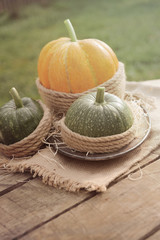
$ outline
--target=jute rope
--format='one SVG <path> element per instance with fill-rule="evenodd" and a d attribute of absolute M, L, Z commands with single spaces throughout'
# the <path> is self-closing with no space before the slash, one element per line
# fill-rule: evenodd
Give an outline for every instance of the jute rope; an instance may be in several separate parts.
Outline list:
<path fill-rule="evenodd" d="M 31 134 L 20 141 L 13 144 L 9 145 L 0 144 L 0 152 L 6 156 L 9 157 L 24 157 L 32 155 L 37 152 L 40 147 L 43 143 L 43 139 L 47 136 L 50 130 L 52 121 L 52 116 L 48 108 L 40 101 L 41 106 L 42 105 L 44 112 L 44 114 L 38 126 L 37 127 Z"/>
<path fill-rule="evenodd" d="M 77 94 L 70 93 L 66 93 L 54 91 L 50 89 L 45 88 L 40 82 L 37 78 L 36 83 L 37 87 L 40 95 L 44 102 L 48 107 L 51 111 L 58 112 L 66 112 L 70 106 L 75 100 L 81 96 L 86 93 L 91 92 L 96 90 L 96 88 L 90 89 L 89 90 L 82 93 L 75 93 Z M 121 62 L 119 62 L 119 66 L 118 70 L 113 77 L 104 83 L 98 86 L 104 86 L 106 91 L 110 93 L 114 94 L 121 98 L 124 98 L 126 78 L 124 64 Z"/>
<path fill-rule="evenodd" d="M 110 136 L 94 138 L 92 137 L 83 136 L 72 131 L 64 124 L 65 118 L 64 118 L 60 121 L 61 131 L 61 135 L 63 140 L 67 146 L 78 151 L 84 152 L 101 153 L 108 152 L 113 152 L 118 150 L 130 143 L 135 137 L 137 126 L 136 116 L 135 112 L 137 107 L 135 104 L 130 106 L 132 108 L 134 115 L 134 122 L 131 128 L 124 132 L 123 133 Z"/>

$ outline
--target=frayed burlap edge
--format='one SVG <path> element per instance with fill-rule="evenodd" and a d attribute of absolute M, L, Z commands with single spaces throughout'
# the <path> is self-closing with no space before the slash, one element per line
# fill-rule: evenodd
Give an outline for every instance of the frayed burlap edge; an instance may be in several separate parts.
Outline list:
<path fill-rule="evenodd" d="M 47 185 L 54 187 L 58 189 L 65 189 L 66 191 L 73 192 L 78 192 L 83 189 L 84 189 L 90 192 L 93 191 L 100 192 L 104 192 L 107 190 L 107 186 L 106 186 L 103 184 L 100 185 L 89 182 L 82 183 L 65 178 L 64 177 L 57 174 L 55 170 L 52 171 L 44 170 L 44 168 L 36 164 L 35 164 L 31 166 L 30 163 L 21 164 L 20 161 L 16 166 L 11 163 L 7 164 L 4 164 L 5 169 L 11 172 L 19 172 L 23 173 L 29 171 L 32 175 L 33 178 L 37 177 L 37 176 L 42 178 L 42 182 Z"/>
<path fill-rule="evenodd" d="M 136 109 L 132 110 L 134 113 L 134 121 L 132 126 L 126 131 L 120 134 L 112 135 L 113 136 L 100 137 L 96 137 L 98 138 L 83 136 L 70 130 L 65 124 L 65 117 L 60 121 L 61 135 L 62 138 L 64 142 L 68 147 L 81 152 L 102 153 L 107 153 L 114 152 L 129 144 L 135 137 L 138 122 L 137 124 L 135 110 Z M 135 105 L 130 105 L 131 110 L 134 106 Z"/>
<path fill-rule="evenodd" d="M 66 112 L 70 106 L 76 99 L 85 94 L 96 90 L 96 88 L 90 89 L 89 90 L 82 93 L 75 93 L 77 94 L 70 93 L 66 93 L 54 91 L 50 89 L 45 88 L 40 82 L 37 78 L 36 83 L 39 93 L 41 97 L 44 102 L 52 112 Z M 124 64 L 121 62 L 119 62 L 119 66 L 118 70 L 113 77 L 104 83 L 98 86 L 103 86 L 105 87 L 105 91 L 118 96 L 119 97 L 123 99 L 124 97 L 125 91 L 126 77 Z"/>
<path fill-rule="evenodd" d="M 52 121 L 52 116 L 49 109 L 40 101 L 39 101 L 44 110 L 44 114 L 39 124 L 35 130 L 27 137 L 26 137 L 22 140 L 13 144 L 8 145 L 0 144 L 0 152 L 4 155 L 8 157 L 12 157 L 12 158 L 16 157 L 17 158 L 21 157 L 30 156 L 36 153 L 40 147 L 43 143 L 43 139 L 47 136 L 50 130 Z"/>

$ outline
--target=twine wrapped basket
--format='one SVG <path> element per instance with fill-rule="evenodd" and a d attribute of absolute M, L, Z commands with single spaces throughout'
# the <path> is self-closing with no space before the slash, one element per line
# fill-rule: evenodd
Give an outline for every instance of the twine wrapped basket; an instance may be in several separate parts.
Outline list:
<path fill-rule="evenodd" d="M 130 107 L 133 113 L 134 119 L 133 125 L 126 131 L 120 134 L 112 135 L 113 136 L 100 137 L 96 137 L 98 138 L 83 136 L 70 130 L 65 124 L 65 116 L 60 122 L 60 126 L 62 139 L 66 145 L 70 148 L 81 152 L 102 153 L 107 153 L 114 152 L 120 149 L 130 143 L 135 138 L 137 129 L 138 129 L 138 122 L 141 117 L 142 112 L 140 106 L 139 106 L 134 102 L 127 103 Z"/>
<path fill-rule="evenodd" d="M 89 90 L 82 93 L 75 93 L 77 94 L 70 93 L 66 93 L 54 91 L 50 89 L 45 88 L 40 82 L 38 78 L 36 81 L 37 88 L 42 99 L 48 108 L 53 112 L 60 112 L 65 113 L 73 102 L 78 98 L 84 94 L 88 93 L 89 92 L 95 91 L 96 88 L 90 89 Z M 120 61 L 119 64 L 118 70 L 113 77 L 104 83 L 98 86 L 102 86 L 105 87 L 105 91 L 106 91 L 115 95 L 121 98 L 122 99 L 124 98 L 125 90 L 126 77 L 124 64 Z"/>
<path fill-rule="evenodd" d="M 28 136 L 23 139 L 22 140 L 15 143 L 14 144 L 6 145 L 0 143 L 0 152 L 6 156 L 9 157 L 16 157 L 16 158 L 20 157 L 24 157 L 32 155 L 36 153 L 39 149 L 43 143 L 43 139 L 47 136 L 50 130 L 52 121 L 52 116 L 48 108 L 40 101 L 40 103 L 44 111 L 44 114 L 39 124 L 35 130 Z"/>

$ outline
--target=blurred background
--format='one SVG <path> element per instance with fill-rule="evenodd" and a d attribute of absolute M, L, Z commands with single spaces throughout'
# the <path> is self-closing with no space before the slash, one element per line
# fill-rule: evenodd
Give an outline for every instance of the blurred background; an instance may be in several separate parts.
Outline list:
<path fill-rule="evenodd" d="M 50 41 L 62 37 L 68 37 L 64 24 L 64 20 L 69 18 L 74 26 L 78 39 L 95 38 L 103 41 L 109 45 L 114 51 L 121 62 L 125 63 L 126 74 L 128 81 L 142 81 L 160 78 L 160 0 L 65 0 L 0 0 L 0 107 L 10 99 L 9 91 L 12 86 L 16 87 L 22 97 L 25 96 L 32 97 L 37 99 L 39 96 L 35 83 L 37 76 L 37 61 L 42 47 Z"/>

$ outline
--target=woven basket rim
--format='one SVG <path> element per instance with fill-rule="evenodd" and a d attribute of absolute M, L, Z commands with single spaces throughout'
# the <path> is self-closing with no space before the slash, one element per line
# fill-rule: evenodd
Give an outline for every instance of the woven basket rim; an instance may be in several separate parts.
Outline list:
<path fill-rule="evenodd" d="M 63 117 L 60 121 L 60 127 L 62 140 L 69 148 L 77 150 L 81 152 L 93 152 L 97 153 L 112 152 L 116 151 L 130 143 L 135 138 L 138 124 L 137 123 L 137 116 L 133 115 L 134 118 L 133 123 L 131 127 L 125 131 L 121 133 L 108 136 L 96 137 L 90 137 L 82 135 L 79 134 L 74 132 L 68 128 L 65 124 L 65 117 Z M 129 106 L 134 114 L 135 109 L 134 105 L 132 110 L 132 104 Z M 129 101 L 125 101 L 128 103 L 129 105 Z"/>
<path fill-rule="evenodd" d="M 109 79 L 101 84 L 96 86 L 96 87 L 89 89 L 83 92 L 77 93 L 69 93 L 53 90 L 45 87 L 45 85 L 44 87 L 40 81 L 40 80 L 37 76 L 36 81 L 36 83 L 37 87 L 41 89 L 42 91 L 52 95 L 52 94 L 61 95 L 63 94 L 64 96 L 66 95 L 67 97 L 71 97 L 71 98 L 75 96 L 81 96 L 81 95 L 89 92 L 92 91 L 96 90 L 97 86 L 98 87 L 104 86 L 107 82 L 107 84 L 110 84 L 111 80 L 112 82 L 113 80 L 115 77 L 115 76 L 119 74 L 120 70 L 123 66 L 124 69 L 124 63 L 119 61 L 119 64 L 118 69 L 114 75 L 113 74 L 112 78 Z"/>
<path fill-rule="evenodd" d="M 61 126 L 62 128 L 66 128 L 68 132 L 69 132 L 73 135 L 77 136 L 77 138 L 81 138 L 83 140 L 93 142 L 107 142 L 113 140 L 114 137 L 115 139 L 115 141 L 119 139 L 120 139 L 125 136 L 135 128 L 135 118 L 134 121 L 131 127 L 125 131 L 121 133 L 107 136 L 97 137 L 90 137 L 82 135 L 81 135 L 78 133 L 74 132 L 67 127 L 64 122 L 65 118 L 64 116 L 60 121 Z"/>

